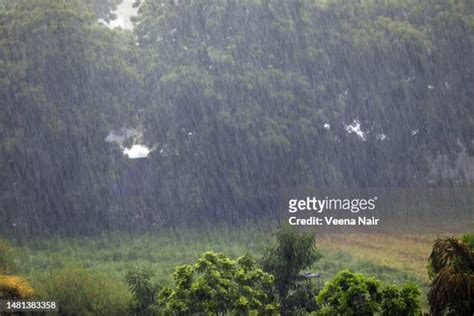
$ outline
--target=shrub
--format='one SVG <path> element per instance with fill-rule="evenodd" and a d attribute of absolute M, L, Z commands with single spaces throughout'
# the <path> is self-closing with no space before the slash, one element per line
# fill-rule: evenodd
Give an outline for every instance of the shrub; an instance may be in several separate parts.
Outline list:
<path fill-rule="evenodd" d="M 419 304 L 419 300 L 420 292 L 416 285 L 412 283 L 408 283 L 400 289 L 393 285 L 390 285 L 384 288 L 381 292 L 382 299 L 381 306 L 382 315 L 387 316 L 397 316 L 401 315 L 408 316 L 412 316 L 421 315 L 421 310 Z"/>
<path fill-rule="evenodd" d="M 289 313 L 292 315 L 304 315 L 317 309 L 317 305 L 314 298 L 317 292 L 317 288 L 313 288 L 311 281 L 307 278 L 306 282 L 299 282 L 297 286 L 292 290 L 290 290 L 287 296 L 286 301 L 286 306 L 290 309 Z"/>
<path fill-rule="evenodd" d="M 0 299 L 24 299 L 29 298 L 33 296 L 34 292 L 28 283 L 24 278 L 16 276 L 12 276 L 0 275 Z"/>
<path fill-rule="evenodd" d="M 132 314 L 137 315 L 143 315 L 141 314 L 152 315 L 158 313 L 154 308 L 155 303 L 157 294 L 160 288 L 151 282 L 152 275 L 153 277 L 152 271 L 146 268 L 136 268 L 127 272 L 126 278 L 129 288 L 133 294 L 134 298 L 131 305 L 131 310 Z"/>
<path fill-rule="evenodd" d="M 1 239 L 0 240 L 0 274 L 9 274 L 13 272 L 14 270 L 15 264 L 16 252 L 13 247 L 12 247 L 8 241 Z"/>
<path fill-rule="evenodd" d="M 159 302 L 163 314 L 170 315 L 180 314 L 189 315 L 201 313 L 207 315 L 222 315 L 228 313 L 240 315 L 265 315 L 274 314 L 277 308 L 273 294 L 273 276 L 258 268 L 254 259 L 248 255 L 241 257 L 236 261 L 230 259 L 222 253 L 206 252 L 201 255 L 195 264 L 178 266 L 174 274 L 175 288 L 166 288 L 160 293 Z"/>
<path fill-rule="evenodd" d="M 54 299 L 58 301 L 60 315 L 124 315 L 127 311 L 131 299 L 130 295 L 123 284 L 98 274 L 92 274 L 82 268 L 69 268 L 71 267 L 51 272 L 41 283 L 41 296 L 46 299 Z"/>
<path fill-rule="evenodd" d="M 363 275 L 358 273 L 354 273 L 348 270 L 341 270 L 330 282 L 326 283 L 322 290 L 316 298 L 317 303 L 320 308 L 317 315 L 372 315 L 381 312 L 381 315 L 392 316 L 398 315 L 411 316 L 420 315 L 419 297 L 420 292 L 416 285 L 411 283 L 406 284 L 400 289 L 393 285 L 391 285 L 381 288 L 379 281 L 374 278 L 367 278 Z"/>
<path fill-rule="evenodd" d="M 464 235 L 463 235 L 461 239 L 462 242 L 472 251 L 474 251 L 474 233 L 468 233 Z"/>
<path fill-rule="evenodd" d="M 315 300 L 321 308 L 320 315 L 372 315 L 379 310 L 379 305 L 381 298 L 379 291 L 380 283 L 374 278 L 366 278 L 361 274 L 352 272 L 348 270 L 343 270 L 336 275 L 331 282 L 327 282 Z"/>

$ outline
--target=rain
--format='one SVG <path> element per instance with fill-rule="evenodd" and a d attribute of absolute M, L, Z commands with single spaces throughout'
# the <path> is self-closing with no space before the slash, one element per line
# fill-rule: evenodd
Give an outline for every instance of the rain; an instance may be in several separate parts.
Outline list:
<path fill-rule="evenodd" d="M 0 0 L 0 313 L 55 312 L 61 315 L 440 315 L 473 315 L 472 291 L 474 240 L 474 45 L 473 2 L 469 0 L 403 0 L 381 1 L 305 0 L 286 1 L 264 0 L 185 1 L 181 0 Z"/>

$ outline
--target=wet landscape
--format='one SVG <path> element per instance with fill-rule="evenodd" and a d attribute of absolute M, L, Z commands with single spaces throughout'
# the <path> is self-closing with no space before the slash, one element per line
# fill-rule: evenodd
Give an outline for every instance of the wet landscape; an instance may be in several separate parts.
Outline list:
<path fill-rule="evenodd" d="M 83 315 L 468 315 L 474 314 L 474 89 L 474 2 L 466 0 L 398 0 L 380 1 L 308 0 L 287 1 L 265 0 L 192 1 L 176 0 L 42 0 L 20 1 L 0 0 L 0 314 L 35 310 L 38 314 Z"/>

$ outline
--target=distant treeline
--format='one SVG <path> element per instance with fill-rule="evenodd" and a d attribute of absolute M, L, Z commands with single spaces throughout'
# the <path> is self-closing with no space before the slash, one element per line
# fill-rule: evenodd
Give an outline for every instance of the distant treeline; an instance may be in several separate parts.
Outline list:
<path fill-rule="evenodd" d="M 36 233 L 92 233 L 114 229 L 150 228 L 162 225 L 176 225 L 183 222 L 224 220 L 237 223 L 271 212 L 277 205 L 280 190 L 293 187 L 376 186 L 393 187 L 426 184 L 433 160 L 439 156 L 453 162 L 461 151 L 474 155 L 474 68 L 474 3 L 469 0 L 389 0 L 205 1 L 148 0 L 141 4 L 134 31 L 111 29 L 97 22 L 119 1 L 24 0 L 0 2 L 0 228 L 5 232 Z M 133 126 L 144 131 L 143 141 L 153 150 L 147 159 L 127 160 L 117 144 L 104 142 L 109 131 Z M 463 181 L 463 175 L 455 175 L 455 181 Z"/>

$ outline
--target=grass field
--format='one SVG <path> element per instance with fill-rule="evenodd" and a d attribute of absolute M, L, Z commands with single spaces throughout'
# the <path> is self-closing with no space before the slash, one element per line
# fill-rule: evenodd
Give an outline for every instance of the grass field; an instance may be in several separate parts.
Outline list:
<path fill-rule="evenodd" d="M 20 247 L 20 260 L 18 272 L 31 278 L 33 283 L 36 275 L 67 266 L 79 266 L 117 278 L 122 279 L 127 270 L 138 265 L 146 265 L 156 271 L 156 279 L 163 283 L 168 283 L 172 280 L 171 275 L 176 265 L 193 262 L 199 254 L 207 250 L 222 251 L 232 257 L 237 257 L 248 252 L 259 258 L 266 247 L 272 243 L 273 237 L 271 229 L 239 228 L 227 228 L 221 227 L 217 229 L 175 231 L 171 230 L 139 235 L 117 234 L 91 238 L 82 238 L 52 239 L 30 242 Z M 430 235 L 349 234 L 327 234 L 316 237 L 318 247 L 324 256 L 313 268 L 314 272 L 321 272 L 325 280 L 330 279 L 339 269 L 347 268 L 373 275 L 384 281 L 398 283 L 411 280 L 421 283 L 427 283 L 426 264 L 432 242 L 436 236 Z"/>
<path fill-rule="evenodd" d="M 427 234 L 407 234 L 397 235 L 377 233 L 366 234 L 360 233 L 358 234 L 327 234 L 319 238 L 319 245 L 324 250 L 337 250 L 350 254 L 356 260 L 361 260 L 368 261 L 376 265 L 385 266 L 412 274 L 423 281 L 428 281 L 428 276 L 426 272 L 426 268 L 427 260 L 430 254 L 433 241 L 437 235 Z"/>
<path fill-rule="evenodd" d="M 172 281 L 172 273 L 177 265 L 194 262 L 200 253 L 210 250 L 223 252 L 235 258 L 249 252 L 259 259 L 267 246 L 273 242 L 272 228 L 259 229 L 252 227 L 242 227 L 236 228 L 220 227 L 200 230 L 196 229 L 168 230 L 144 234 L 114 234 L 90 238 L 56 238 L 26 242 L 18 246 L 19 254 L 17 273 L 27 277 L 34 288 L 41 289 L 47 274 L 68 267 L 81 267 L 109 279 L 124 283 L 126 271 L 137 266 L 148 266 L 155 272 L 155 281 L 161 285 L 169 285 Z M 403 284 L 408 281 L 416 282 L 422 290 L 422 303 L 426 309 L 426 294 L 428 287 L 428 277 L 426 271 L 427 261 L 435 234 L 354 233 L 352 234 L 322 234 L 316 236 L 317 246 L 323 255 L 321 260 L 315 264 L 309 272 L 317 272 L 322 274 L 322 283 L 329 280 L 339 271 L 346 268 L 369 276 L 373 276 L 385 283 Z"/>

